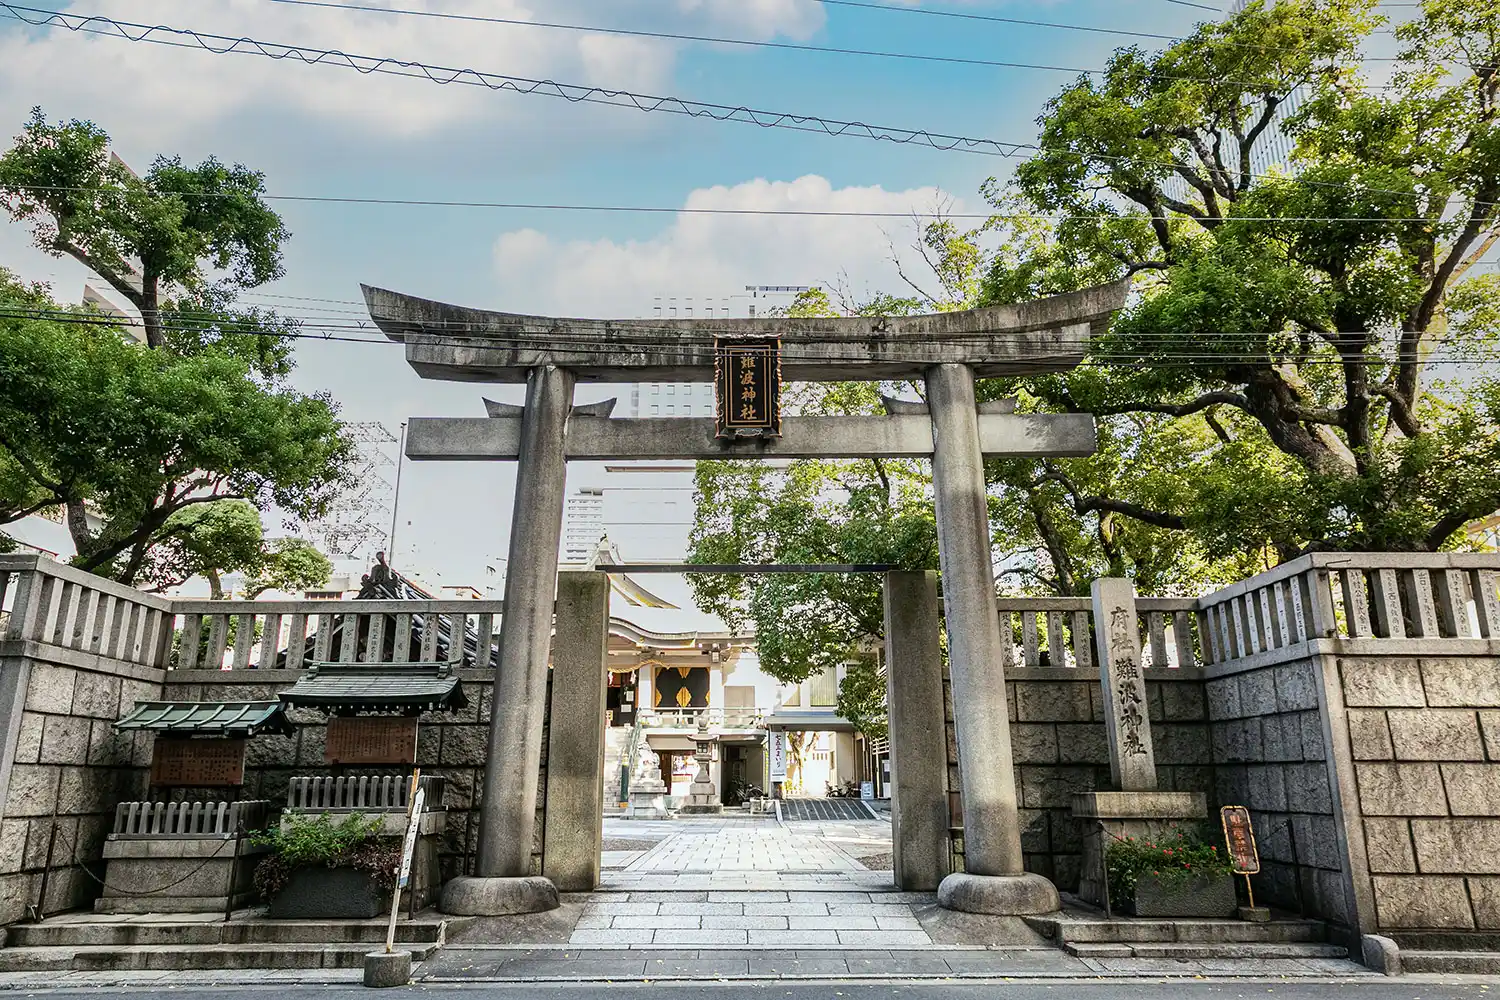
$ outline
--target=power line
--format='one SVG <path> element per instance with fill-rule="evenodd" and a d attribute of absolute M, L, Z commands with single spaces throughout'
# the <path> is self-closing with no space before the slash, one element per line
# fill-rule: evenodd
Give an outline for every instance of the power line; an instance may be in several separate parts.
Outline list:
<path fill-rule="evenodd" d="M 1135 224 L 1154 221 L 1194 221 L 1192 216 L 1181 214 L 1148 215 L 1143 213 L 1117 214 L 971 212 L 917 211 L 865 211 L 802 209 L 761 209 L 682 206 L 650 206 L 574 203 L 506 202 L 315 195 L 292 195 L 268 193 L 259 196 L 269 201 L 389 206 L 632 214 L 673 214 L 718 216 L 961 220 L 976 221 L 1088 221 Z M 1401 218 L 1372 216 L 1227 216 L 1214 221 L 1272 223 L 1366 223 L 1384 225 L 1414 224 L 1426 226 L 1433 224 L 1431 219 L 1420 217 Z M 123 191 L 77 185 L 18 185 L 17 190 L 111 194 Z M 161 192 L 187 198 L 218 198 L 239 197 L 233 192 Z M 1491 206 L 1493 202 L 1474 202 L 1475 207 Z M 1388 191 L 1394 194 L 1415 194 L 1411 192 Z"/>
<path fill-rule="evenodd" d="M 1025 150 L 1042 151 L 1035 142 L 1013 142 L 827 118 L 801 113 L 768 111 L 597 87 L 439 67 L 386 57 L 359 57 L 335 50 L 318 50 L 242 38 L 237 39 L 164 26 L 153 27 L 96 16 L 77 15 L 20 6 L 0 0 L 0 10 L 11 11 L 1 15 L 35 26 L 59 26 L 70 30 L 135 42 L 142 41 L 221 54 L 257 55 L 278 60 L 293 58 L 309 65 L 327 64 L 349 68 L 365 74 L 379 73 L 425 80 L 442 85 L 454 83 L 565 99 L 571 103 L 592 103 L 745 124 L 798 131 L 928 146 L 934 149 L 1013 158 Z M 1063 151 L 1063 155 L 1085 160 L 1179 168 L 1174 161 Z M 193 39 L 187 43 L 149 37 L 158 30 Z M 1341 182 L 1305 181 L 1313 185 L 1342 188 L 1348 186 Z M 1370 188 L 1370 192 L 1408 196 L 1410 192 Z M 38 20 L 20 12 L 33 11 L 48 15 Z M 1276 175 L 1257 172 L 1247 176 L 1268 177 Z M 208 39 L 229 43 L 217 48 Z M 131 35 L 129 29 L 142 29 L 139 35 Z M 91 28 L 96 21 L 109 27 Z M 1493 204 L 1475 201 L 1475 207 Z"/>
<path fill-rule="evenodd" d="M 148 36 L 158 32 L 191 37 L 204 48 L 222 55 L 238 51 L 241 44 L 260 50 L 251 54 L 273 55 L 263 49 L 267 46 L 284 51 L 277 59 L 296 53 L 304 61 L 314 65 L 336 56 L 363 72 L 380 72 L 379 64 L 387 64 L 407 68 L 421 68 L 451 76 L 448 80 L 434 82 L 458 82 L 452 76 L 471 76 L 478 80 L 494 79 L 557 85 L 552 81 L 538 81 L 462 68 L 427 66 L 417 62 L 261 41 L 243 36 L 237 38 L 189 29 L 121 21 L 106 17 L 77 15 L 53 10 L 0 3 L 11 12 L 26 12 L 60 18 L 74 18 L 142 32 L 134 38 L 122 30 L 120 35 L 132 41 L 155 41 Z M 1079 67 L 962 57 L 829 47 L 786 42 L 762 41 L 621 29 L 595 28 L 555 23 L 527 22 L 485 18 L 503 23 L 516 23 L 534 26 L 737 45 L 818 52 L 875 58 L 1077 74 L 1102 75 L 1104 70 Z M 1165 73 L 1165 78 L 1193 82 L 1211 82 L 1205 78 Z M 204 43 L 204 38 L 229 45 L 220 50 Z M 313 0 L 272 0 L 272 2 L 313 4 Z M 355 61 L 371 64 L 367 69 L 354 65 Z M 352 9 L 387 10 L 349 5 Z M 332 3 L 317 3 L 316 6 L 345 6 Z M 423 15 L 427 12 L 395 11 Z M 469 20 L 466 15 L 446 15 Z"/>
<path fill-rule="evenodd" d="M 392 8 L 334 0 L 266 0 L 266 2 L 308 7 L 489 24 L 582 32 L 806 52 L 1016 68 L 1061 70 L 1057 67 L 911 53 L 867 50 L 844 47 L 703 35 L 553 22 L 402 8 Z M 963 18 L 981 21 L 1175 42 L 1182 38 L 1169 34 L 1017 18 L 848 2 L 848 6 Z M 1274 47 L 1241 43 L 1233 46 L 1266 51 L 1281 51 Z M 1396 57 L 1361 57 L 1363 61 L 1396 61 Z M 819 0 L 819 2 L 835 3 L 843 0 Z"/>
<path fill-rule="evenodd" d="M 681 352 L 668 346 L 644 342 L 572 342 L 555 338 L 489 337 L 483 342 L 465 338 L 424 335 L 422 340 L 480 350 L 562 352 L 606 357 L 622 350 L 678 358 Z M 1189 368 L 1240 363 L 1269 363 L 1285 357 L 1264 352 L 1239 354 L 1204 352 L 1105 352 L 1083 361 L 1081 367 L 1107 367 L 1144 364 L 1161 369 Z M 0 318 L 30 318 L 77 325 L 115 327 L 141 325 L 105 318 L 43 310 L 8 310 L 0 305 Z M 1388 367 L 1398 363 L 1393 359 L 1369 356 L 1356 359 L 1313 357 L 1298 361 L 1298 365 Z M 324 334 L 288 333 L 275 335 L 286 339 L 403 346 L 386 338 L 359 338 Z M 1490 354 L 1480 357 L 1422 359 L 1422 366 L 1473 365 L 1500 361 L 1500 353 L 1489 347 Z M 1211 331 L 1176 335 L 1172 339 L 1199 339 L 1216 336 L 1258 336 L 1262 334 Z M 819 359 L 838 362 L 865 360 L 864 354 L 842 356 L 820 353 Z M 914 363 L 931 362 L 931 357 L 890 355 L 889 360 Z M 1050 355 L 1015 355 L 1017 363 L 1046 360 Z"/>

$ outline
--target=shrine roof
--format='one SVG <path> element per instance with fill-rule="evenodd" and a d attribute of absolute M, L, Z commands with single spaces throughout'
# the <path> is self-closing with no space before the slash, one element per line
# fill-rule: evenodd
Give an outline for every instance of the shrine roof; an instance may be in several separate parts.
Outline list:
<path fill-rule="evenodd" d="M 328 712 L 369 711 L 456 711 L 469 704 L 460 681 L 449 663 L 310 663 L 307 674 L 280 695 L 282 705 L 315 708 Z"/>
<path fill-rule="evenodd" d="M 782 377 L 788 381 L 876 380 L 918 377 L 935 363 L 969 364 L 980 377 L 1071 369 L 1081 363 L 1088 340 L 1104 332 L 1113 313 L 1125 305 L 1129 280 L 1027 302 L 952 312 L 900 317 L 778 317 L 747 319 L 618 320 L 547 317 L 468 308 L 369 286 L 361 286 L 372 320 L 391 339 L 405 343 L 407 361 L 423 378 L 475 382 L 525 382 L 527 370 L 546 363 L 566 367 L 583 382 L 712 381 L 716 337 L 780 337 Z"/>
<path fill-rule="evenodd" d="M 263 702 L 138 702 L 131 712 L 114 724 L 120 730 L 144 730 L 208 736 L 254 736 L 266 733 L 289 735 L 293 730 L 280 701 Z"/>

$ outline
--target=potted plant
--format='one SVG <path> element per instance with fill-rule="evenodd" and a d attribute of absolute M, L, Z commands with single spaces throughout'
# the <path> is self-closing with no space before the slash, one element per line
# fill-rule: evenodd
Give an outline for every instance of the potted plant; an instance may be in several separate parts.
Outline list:
<path fill-rule="evenodd" d="M 1235 913 L 1236 899 L 1231 866 L 1218 848 L 1194 833 L 1175 828 L 1164 836 L 1155 839 L 1128 837 L 1116 840 L 1107 848 L 1106 857 L 1110 898 L 1115 907 L 1142 917 L 1229 917 Z"/>
<path fill-rule="evenodd" d="M 252 843 L 272 849 L 254 870 L 254 884 L 261 897 L 269 903 L 268 916 L 283 919 L 361 919 L 375 917 L 389 907 L 390 893 L 395 889 L 400 861 L 401 839 L 382 835 L 382 818 L 352 814 L 336 824 L 327 814 L 318 816 L 292 815 L 285 818 L 279 828 L 262 832 L 252 837 Z"/>

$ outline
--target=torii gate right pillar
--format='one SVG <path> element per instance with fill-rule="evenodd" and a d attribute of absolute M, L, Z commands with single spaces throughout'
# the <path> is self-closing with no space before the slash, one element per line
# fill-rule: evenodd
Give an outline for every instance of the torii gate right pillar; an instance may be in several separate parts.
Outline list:
<path fill-rule="evenodd" d="M 1054 912 L 1060 905 L 1057 890 L 1047 878 L 1024 871 L 1003 670 L 1002 650 L 992 571 L 988 501 L 978 429 L 974 371 L 964 364 L 938 364 L 925 373 L 934 447 L 933 476 L 956 736 L 959 752 L 964 820 L 965 872 L 948 875 L 938 888 L 939 903 L 947 908 L 980 913 L 1020 915 Z"/>

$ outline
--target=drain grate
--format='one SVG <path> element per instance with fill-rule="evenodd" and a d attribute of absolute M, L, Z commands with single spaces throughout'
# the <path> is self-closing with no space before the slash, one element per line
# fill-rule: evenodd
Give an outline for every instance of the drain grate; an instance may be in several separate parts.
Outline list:
<path fill-rule="evenodd" d="M 798 798 L 787 798 L 782 803 L 782 819 L 788 822 L 834 822 L 871 820 L 872 814 L 858 799 Z"/>

